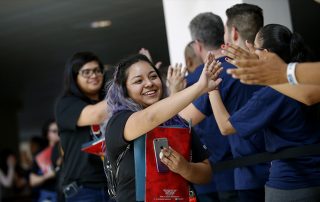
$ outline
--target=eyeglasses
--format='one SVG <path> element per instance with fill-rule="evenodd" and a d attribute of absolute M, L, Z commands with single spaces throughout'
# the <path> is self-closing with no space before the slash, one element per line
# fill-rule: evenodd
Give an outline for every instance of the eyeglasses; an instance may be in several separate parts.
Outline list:
<path fill-rule="evenodd" d="M 90 78 L 94 73 L 96 76 L 100 76 L 103 75 L 103 70 L 102 72 L 100 68 L 96 68 L 94 69 L 84 69 L 79 71 L 79 73 L 82 77 L 86 78 Z"/>

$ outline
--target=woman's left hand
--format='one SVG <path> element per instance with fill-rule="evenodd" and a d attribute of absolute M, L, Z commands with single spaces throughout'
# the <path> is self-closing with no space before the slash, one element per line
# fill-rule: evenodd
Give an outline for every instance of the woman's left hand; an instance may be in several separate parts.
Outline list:
<path fill-rule="evenodd" d="M 170 147 L 171 148 L 166 148 L 162 149 L 162 153 L 163 153 L 161 160 L 171 171 L 176 173 L 179 174 L 184 172 L 189 166 L 189 162 L 181 155 Z"/>

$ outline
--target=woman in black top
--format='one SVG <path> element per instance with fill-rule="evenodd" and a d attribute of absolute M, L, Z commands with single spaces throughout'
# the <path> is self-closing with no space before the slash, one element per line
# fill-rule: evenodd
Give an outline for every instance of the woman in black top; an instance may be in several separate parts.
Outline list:
<path fill-rule="evenodd" d="M 221 80 L 216 78 L 219 72 L 219 67 L 214 61 L 213 55 L 210 54 L 199 81 L 192 86 L 167 98 L 162 99 L 164 96 L 164 84 L 161 79 L 158 71 L 150 61 L 143 55 L 138 54 L 128 58 L 119 64 L 114 75 L 114 78 L 109 87 L 108 92 L 106 97 L 108 105 L 109 119 L 106 130 L 106 146 L 111 162 L 115 162 L 119 154 L 134 140 L 175 116 L 196 98 L 202 94 L 214 89 Z M 161 161 L 172 171 L 179 174 L 187 180 L 193 183 L 207 183 L 211 178 L 211 167 L 206 155 L 206 153 L 199 141 L 193 137 L 192 150 L 193 163 L 187 161 L 178 153 L 173 149 L 163 149 L 163 157 Z M 117 201 L 135 201 L 135 182 L 133 148 L 132 146 L 129 151 L 124 157 L 120 164 L 117 191 Z"/>
<path fill-rule="evenodd" d="M 101 159 L 97 156 L 90 154 L 81 151 L 81 145 L 92 140 L 92 129 L 94 125 L 99 124 L 105 120 L 107 116 L 106 110 L 107 106 L 106 101 L 103 101 L 104 94 L 102 89 L 105 82 L 103 74 L 104 70 L 103 64 L 93 53 L 87 52 L 80 52 L 73 55 L 66 64 L 65 75 L 65 86 L 63 95 L 58 101 L 56 108 L 56 118 L 60 132 L 61 145 L 64 153 L 64 157 L 62 167 L 62 184 L 64 193 L 67 201 L 107 201 L 108 197 L 105 190 L 106 180 Z"/>
<path fill-rule="evenodd" d="M 48 146 L 45 148 L 40 150 L 36 156 L 33 162 L 32 169 L 29 176 L 30 186 L 39 190 L 39 196 L 38 201 L 40 202 L 46 200 L 53 202 L 57 202 L 57 177 L 54 165 L 48 165 L 42 160 L 38 158 L 38 155 L 44 155 L 43 152 L 47 152 L 51 149 L 51 156 L 46 157 L 52 159 L 53 152 L 53 148 L 57 145 L 59 141 L 58 128 L 56 122 L 52 119 L 48 119 L 44 124 L 42 130 L 42 136 L 44 140 Z M 44 168 L 44 166 L 48 166 L 48 168 Z"/>

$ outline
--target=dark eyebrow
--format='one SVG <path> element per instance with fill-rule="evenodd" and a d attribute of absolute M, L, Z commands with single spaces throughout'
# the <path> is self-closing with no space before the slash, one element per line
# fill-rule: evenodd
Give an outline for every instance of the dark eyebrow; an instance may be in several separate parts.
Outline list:
<path fill-rule="evenodd" d="M 140 75 L 139 75 L 132 77 L 131 80 L 133 79 L 143 77 Z M 149 75 L 153 73 L 156 73 L 156 71 L 155 70 L 151 70 L 148 74 Z M 157 74 L 157 75 L 158 75 L 159 74 Z"/>
<path fill-rule="evenodd" d="M 157 74 L 155 70 L 151 70 L 149 73 L 149 75 L 153 73 L 156 73 Z"/>
<path fill-rule="evenodd" d="M 80 69 L 80 71 L 87 70 L 88 70 L 101 69 L 99 68 L 101 67 L 97 66 L 93 68 L 90 68 Z"/>

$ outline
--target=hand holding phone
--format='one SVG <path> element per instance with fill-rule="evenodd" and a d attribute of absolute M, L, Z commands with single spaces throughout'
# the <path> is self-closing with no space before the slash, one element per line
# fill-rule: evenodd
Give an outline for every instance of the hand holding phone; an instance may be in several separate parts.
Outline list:
<path fill-rule="evenodd" d="M 153 141 L 155 157 L 156 161 L 156 164 L 158 172 L 168 172 L 169 170 L 167 166 L 163 163 L 161 161 L 160 157 L 160 153 L 163 148 L 167 148 L 169 147 L 167 138 L 155 138 Z"/>

